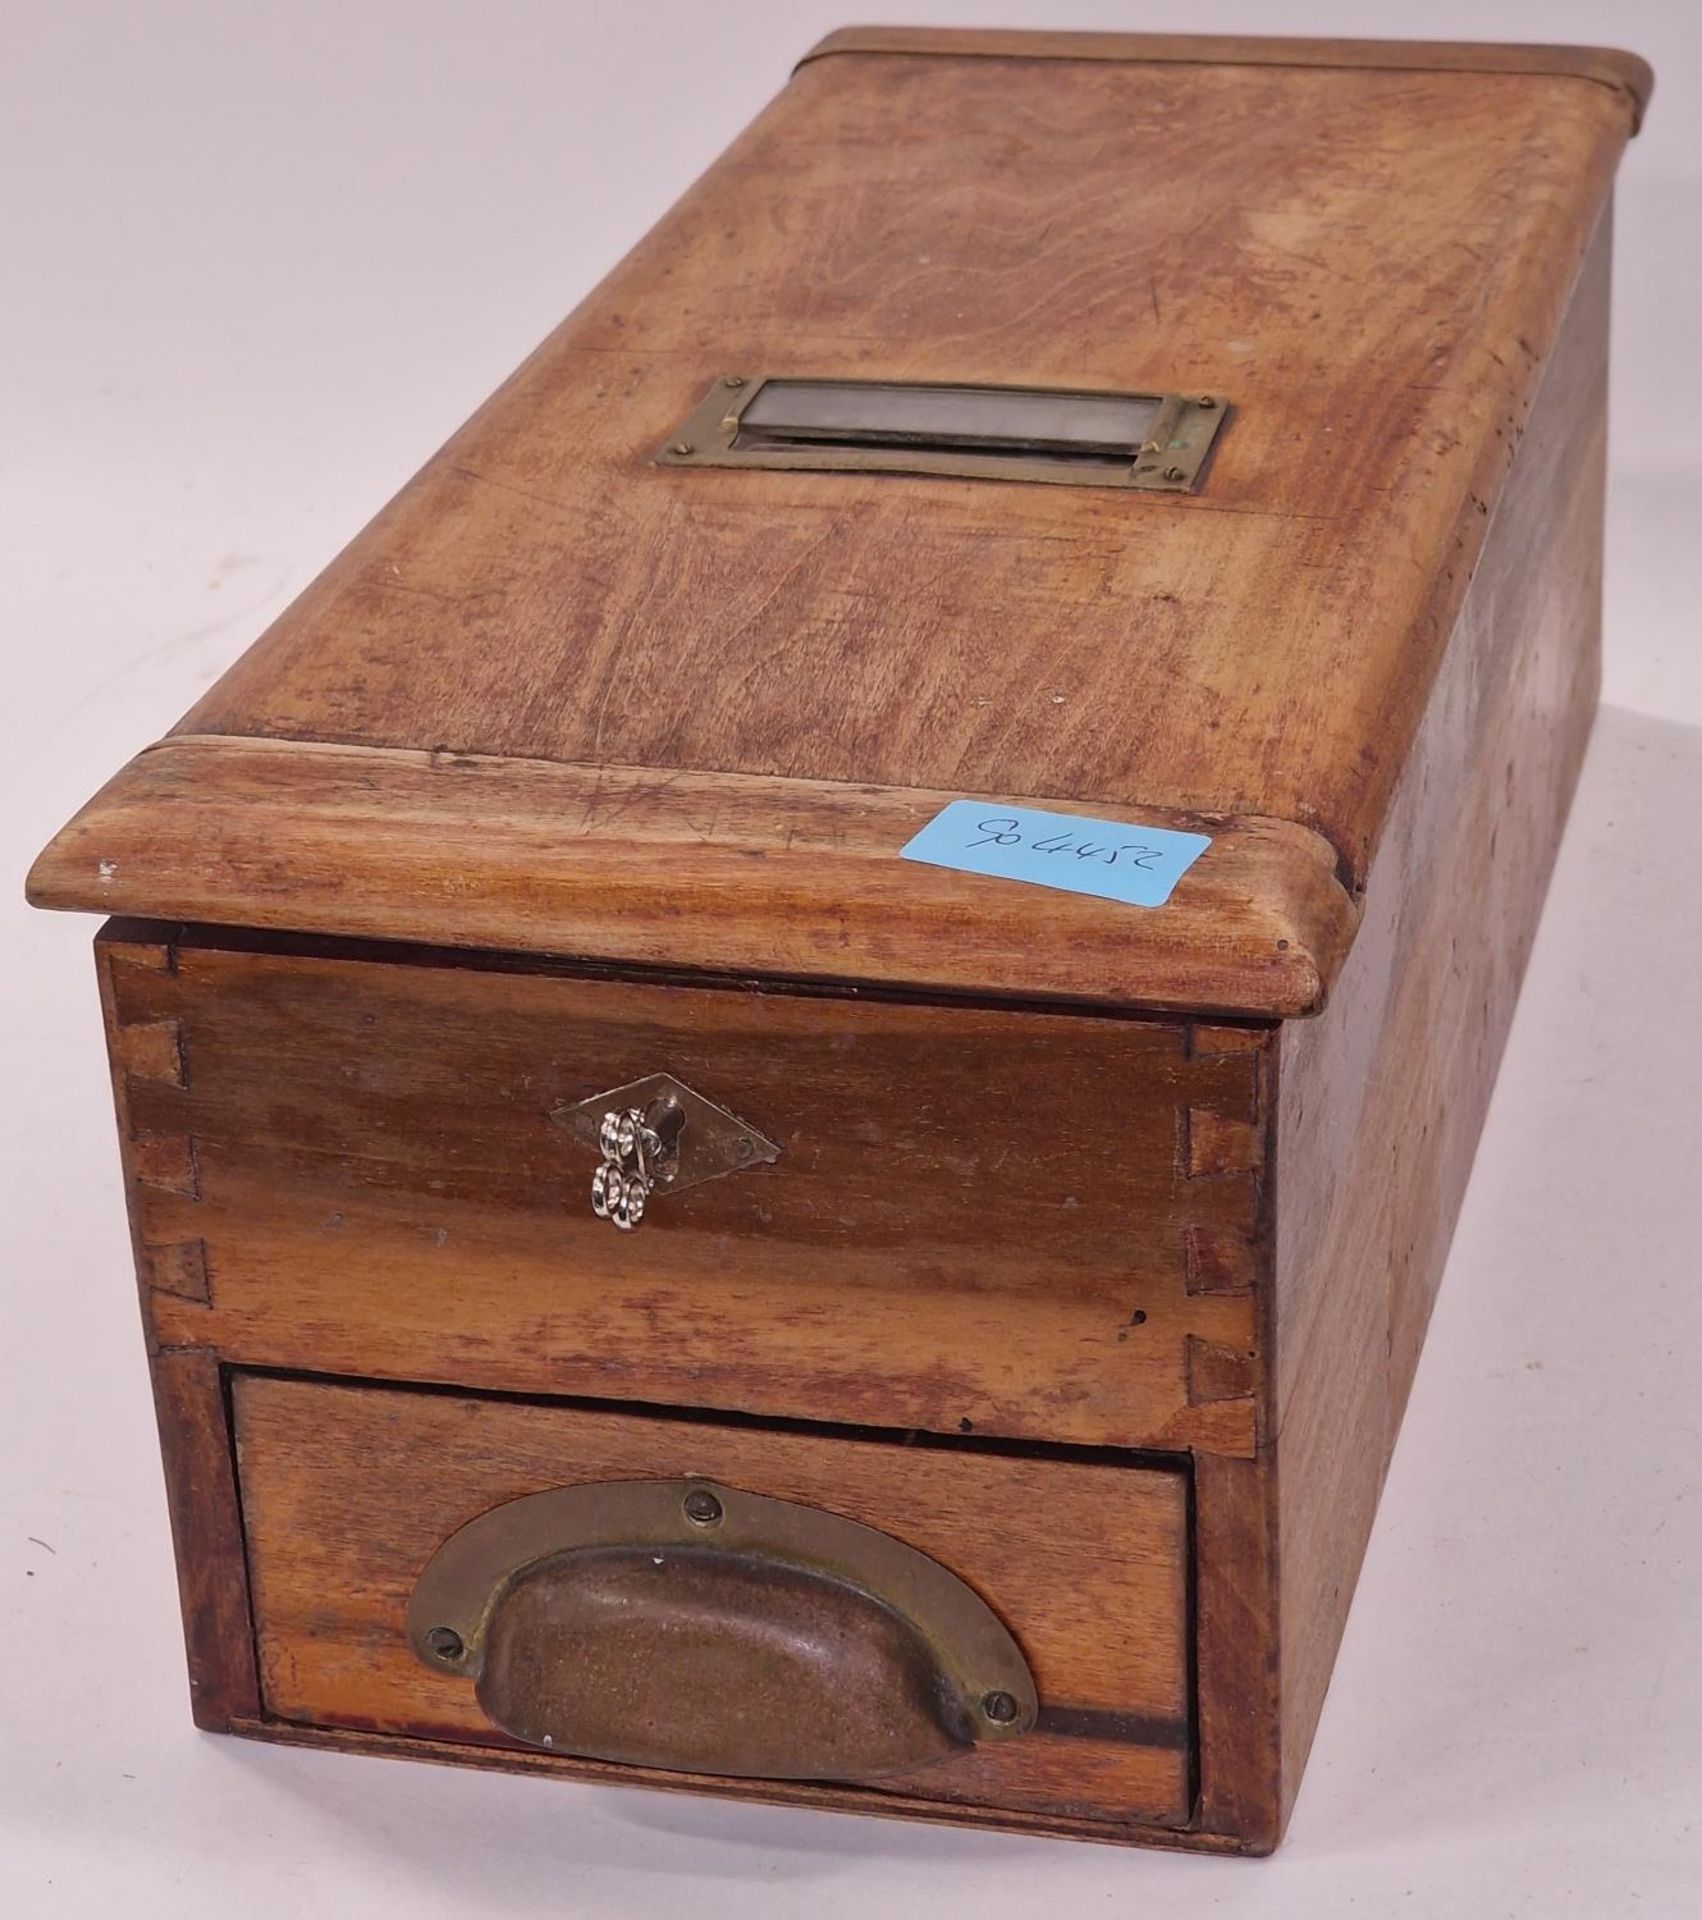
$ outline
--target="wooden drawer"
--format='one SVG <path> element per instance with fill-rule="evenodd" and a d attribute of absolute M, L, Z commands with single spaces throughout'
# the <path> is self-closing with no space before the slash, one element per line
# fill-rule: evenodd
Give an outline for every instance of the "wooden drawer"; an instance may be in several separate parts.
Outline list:
<path fill-rule="evenodd" d="M 982 1806 L 1091 1820 L 1181 1824 L 1190 1814 L 1194 1735 L 1190 1693 L 1188 1479 L 1185 1468 L 976 1447 L 897 1445 L 821 1434 L 611 1414 L 541 1404 L 238 1374 L 232 1394 L 263 1709 L 274 1720 L 507 1751 L 517 1744 L 490 1723 L 464 1676 L 431 1670 L 408 1645 L 407 1608 L 422 1571 L 445 1541 L 476 1516 L 528 1494 L 585 1483 L 694 1477 L 821 1509 L 894 1535 L 958 1575 L 1012 1632 L 1032 1673 L 1041 1706 L 1035 1730 L 863 1787 L 898 1804 Z"/>
<path fill-rule="evenodd" d="M 1254 1311 L 1268 1029 L 774 991 L 629 983 L 560 971 L 320 943 L 216 944 L 213 936 L 164 948 L 136 938 L 106 940 L 112 1045 L 126 1095 L 128 1167 L 153 1329 L 161 1343 L 209 1346 L 246 1365 L 1036 1440 L 1251 1454 L 1255 1444 Z M 598 1159 L 549 1119 L 552 1111 L 660 1070 L 673 1074 L 779 1143 L 780 1159 L 659 1199 L 631 1234 L 593 1216 L 587 1192 Z"/>

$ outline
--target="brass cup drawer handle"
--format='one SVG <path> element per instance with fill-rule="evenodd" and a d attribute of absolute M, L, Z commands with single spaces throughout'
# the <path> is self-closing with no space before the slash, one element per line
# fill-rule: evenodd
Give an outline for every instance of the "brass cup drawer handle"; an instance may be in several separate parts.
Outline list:
<path fill-rule="evenodd" d="M 988 1605 L 945 1567 L 894 1537 L 821 1509 L 694 1480 L 598 1482 L 523 1497 L 476 1517 L 440 1547 L 420 1576 L 408 1612 L 408 1636 L 416 1656 L 438 1673 L 470 1679 L 484 1714 L 510 1738 L 559 1753 L 671 1771 L 768 1779 L 870 1779 L 910 1772 L 982 1743 L 1009 1740 L 1032 1729 L 1039 1704 L 1023 1653 Z"/>

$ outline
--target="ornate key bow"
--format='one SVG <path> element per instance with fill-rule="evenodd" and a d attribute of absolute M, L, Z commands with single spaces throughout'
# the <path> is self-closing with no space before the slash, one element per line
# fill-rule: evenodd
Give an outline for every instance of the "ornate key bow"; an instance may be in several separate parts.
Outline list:
<path fill-rule="evenodd" d="M 597 1142 L 604 1159 L 592 1179 L 591 1200 L 594 1213 L 624 1230 L 634 1229 L 642 1220 L 648 1196 L 659 1180 L 669 1179 L 677 1156 L 678 1136 L 684 1125 L 684 1113 L 674 1103 L 658 1103 L 654 1125 L 642 1109 L 611 1110 L 602 1115 Z"/>
<path fill-rule="evenodd" d="M 777 1159 L 780 1149 L 755 1129 L 668 1074 L 656 1074 L 552 1112 L 551 1119 L 601 1158 L 589 1189 L 593 1214 L 627 1232 L 639 1226 L 658 1187 L 672 1193 Z"/>

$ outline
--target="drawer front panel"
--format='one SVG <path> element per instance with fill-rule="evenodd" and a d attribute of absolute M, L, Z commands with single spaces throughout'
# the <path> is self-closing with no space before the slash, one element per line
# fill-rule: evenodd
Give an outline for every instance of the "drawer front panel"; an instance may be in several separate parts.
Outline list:
<path fill-rule="evenodd" d="M 1193 1734 L 1188 1674 L 1188 1486 L 1184 1471 L 883 1442 L 238 1374 L 233 1396 L 264 1708 L 287 1722 L 513 1749 L 483 1711 L 466 1677 L 431 1669 L 409 1646 L 406 1615 L 417 1581 L 442 1544 L 477 1516 L 527 1495 L 594 1482 L 696 1478 L 819 1509 L 891 1534 L 955 1574 L 1003 1620 L 1030 1667 L 1041 1705 L 1035 1730 L 869 1784 L 896 1798 L 1139 1822 L 1180 1823 L 1189 1816 Z"/>
<path fill-rule="evenodd" d="M 1256 1391 L 1253 1302 L 1263 1149 L 1261 1030 L 619 982 L 560 973 L 186 945 L 108 945 L 113 1048 L 126 1084 L 127 1161 L 156 1333 L 167 1344 L 212 1344 L 244 1364 L 1044 1440 L 1251 1453 Z M 777 1143 L 780 1157 L 672 1194 L 659 1189 L 637 1231 L 619 1232 L 589 1202 L 598 1155 L 550 1119 L 553 1112 L 656 1072 L 671 1074 Z"/>

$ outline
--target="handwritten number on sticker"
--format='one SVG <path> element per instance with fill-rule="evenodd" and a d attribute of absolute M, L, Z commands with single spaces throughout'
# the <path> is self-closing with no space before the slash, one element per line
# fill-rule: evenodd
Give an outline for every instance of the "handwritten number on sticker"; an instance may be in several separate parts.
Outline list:
<path fill-rule="evenodd" d="M 903 859 L 1001 880 L 1089 895 L 1135 907 L 1163 907 L 1179 879 L 1212 843 L 1207 835 L 1144 824 L 1060 814 L 1011 802 L 958 800 L 945 805 L 900 851 Z"/>
<path fill-rule="evenodd" d="M 1049 834 L 1027 841 L 1028 846 L 1036 853 L 1073 853 L 1078 860 L 1094 860 L 1110 867 L 1125 859 L 1127 864 L 1149 871 L 1164 857 L 1163 850 L 1136 843 L 1107 847 L 1066 832 Z M 1012 818 L 997 818 L 979 822 L 980 837 L 966 842 L 970 848 L 992 844 L 1003 846 L 1020 846 L 1025 843 L 1018 821 Z"/>
<path fill-rule="evenodd" d="M 1021 843 L 1021 834 L 1016 830 L 1018 823 L 1013 819 L 983 821 L 981 825 L 982 839 L 969 841 L 970 846 L 993 844 L 1007 846 Z"/>

